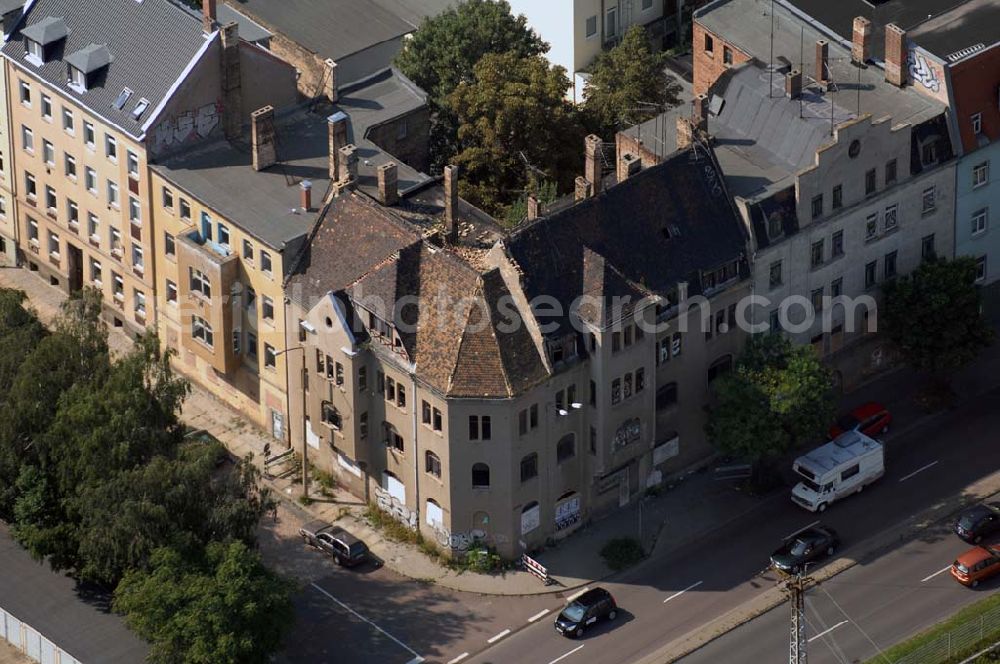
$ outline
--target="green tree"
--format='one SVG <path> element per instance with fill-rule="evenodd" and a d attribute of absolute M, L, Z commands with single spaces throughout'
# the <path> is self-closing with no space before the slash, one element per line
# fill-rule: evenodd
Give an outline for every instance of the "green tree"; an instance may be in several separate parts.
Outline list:
<path fill-rule="evenodd" d="M 923 262 L 913 273 L 887 282 L 883 287 L 885 313 L 881 321 L 887 334 L 911 366 L 931 373 L 937 380 L 944 381 L 947 373 L 971 363 L 982 349 L 993 343 L 994 331 L 983 319 L 979 292 L 975 285 L 976 266 L 973 258 L 961 257 L 951 261 L 941 259 Z"/>
<path fill-rule="evenodd" d="M 550 66 L 543 56 L 522 57 L 514 53 L 485 55 L 475 67 L 473 81 L 460 83 L 448 99 L 448 105 L 459 120 L 459 152 L 453 160 L 462 168 L 462 194 L 471 202 L 498 216 L 503 216 L 504 210 L 527 186 L 531 178 L 553 179 L 562 191 L 569 188 L 582 167 L 582 145 L 584 133 L 572 104 L 563 97 L 570 84 L 563 68 Z"/>
<path fill-rule="evenodd" d="M 629 29 L 620 43 L 611 49 L 600 53 L 594 62 L 584 88 L 584 111 L 592 130 L 603 136 L 612 137 L 618 130 L 647 120 L 678 104 L 679 83 L 665 71 L 666 54 L 652 52 L 645 29 L 636 25 Z"/>
<path fill-rule="evenodd" d="M 782 334 L 753 335 L 733 372 L 719 378 L 715 384 L 716 402 L 710 409 L 707 430 L 709 439 L 719 450 L 756 464 L 775 458 L 799 444 L 820 437 L 832 421 L 835 405 L 830 371 L 819 361 L 811 347 L 805 346 L 794 347 Z"/>
<path fill-rule="evenodd" d="M 433 119 L 431 140 L 432 162 L 437 169 L 443 166 L 456 152 L 459 121 L 447 107 L 446 100 L 461 82 L 474 80 L 474 67 L 484 55 L 511 52 L 518 57 L 530 57 L 546 53 L 550 47 L 528 27 L 525 17 L 512 15 L 508 2 L 491 0 L 465 0 L 437 15 L 425 19 L 396 58 L 395 65 L 408 77 L 428 93 Z"/>
<path fill-rule="evenodd" d="M 129 627 L 151 642 L 150 662 L 168 664 L 264 664 L 281 645 L 283 636 L 292 624 L 291 584 L 264 567 L 259 556 L 241 542 L 227 544 L 213 543 L 206 547 L 203 554 L 192 560 L 169 548 L 159 549 L 153 553 L 149 570 L 135 570 L 128 573 L 115 592 L 114 609 L 124 614 Z"/>

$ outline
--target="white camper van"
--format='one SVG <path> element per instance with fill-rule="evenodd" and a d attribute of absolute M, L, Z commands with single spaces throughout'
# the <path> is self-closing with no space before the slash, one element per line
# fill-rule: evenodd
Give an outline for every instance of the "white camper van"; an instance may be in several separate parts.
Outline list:
<path fill-rule="evenodd" d="M 792 501 L 813 512 L 823 512 L 831 503 L 853 493 L 861 492 L 865 486 L 880 478 L 884 473 L 884 451 L 881 443 L 857 431 L 848 431 L 830 442 L 796 459 L 792 468 L 802 479 L 792 490 Z"/>

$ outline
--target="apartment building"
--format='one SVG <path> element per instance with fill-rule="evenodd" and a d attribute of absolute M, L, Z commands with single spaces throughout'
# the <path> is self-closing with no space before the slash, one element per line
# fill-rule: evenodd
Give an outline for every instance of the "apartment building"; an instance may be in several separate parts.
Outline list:
<path fill-rule="evenodd" d="M 580 177 L 580 199 L 548 214 L 532 205 L 525 225 L 509 232 L 457 197 L 457 169 L 448 167 L 442 182 L 404 193 L 393 190 L 393 166 L 384 166 L 377 200 L 347 188 L 335 196 L 288 280 L 287 347 L 303 348 L 304 372 L 290 371 L 290 393 L 305 388 L 305 412 L 292 402 L 292 421 L 301 421 L 309 458 L 362 498 L 373 500 L 446 550 L 462 551 L 475 541 L 485 541 L 509 557 L 571 533 L 593 516 L 625 505 L 667 475 L 709 455 L 702 427 L 709 382 L 729 369 L 746 339 L 735 323 L 738 301 L 748 293 L 745 232 L 722 184 L 712 152 L 702 147 L 681 152 L 650 169 L 622 168 L 618 177 L 601 178 L 590 136 L 587 149 L 590 179 L 604 181 L 599 193 Z"/>
<path fill-rule="evenodd" d="M 906 86 L 898 71 L 903 67 L 899 31 L 892 23 L 883 32 L 888 60 L 882 67 L 871 62 L 872 35 L 865 19 L 859 20 L 854 42 L 842 44 L 781 2 L 774 3 L 773 42 L 770 12 L 762 14 L 753 0 L 718 0 L 695 12 L 694 40 L 695 83 L 705 92 L 694 100 L 691 123 L 713 139 L 723 172 L 753 241 L 753 293 L 768 301 L 755 309 L 755 322 L 766 328 L 783 330 L 799 343 L 811 343 L 821 355 L 829 358 L 844 385 L 854 384 L 886 363 L 887 349 L 867 333 L 877 327 L 879 284 L 914 269 L 924 258 L 954 255 L 955 163 L 946 104 Z M 850 298 L 852 304 L 830 304 L 837 297 Z M 773 43 L 775 63 L 765 64 Z"/>
<path fill-rule="evenodd" d="M 9 2 L 3 19 L 8 37 L 2 50 L 7 82 L 7 129 L 11 138 L 10 173 L 4 185 L 15 203 L 18 247 L 22 262 L 53 284 L 70 292 L 89 285 L 101 289 L 112 324 L 138 332 L 153 324 L 156 284 L 153 251 L 154 229 L 148 163 L 171 151 L 185 149 L 217 133 L 237 134 L 248 105 L 256 103 L 262 81 L 271 81 L 276 68 L 291 70 L 261 49 L 240 43 L 235 25 L 220 31 L 213 16 L 196 14 L 168 0 L 124 4 L 108 0 L 39 0 L 23 5 Z"/>
<path fill-rule="evenodd" d="M 12 167 L 13 145 L 10 131 L 8 94 L 5 92 L 0 103 L 0 267 L 17 265 L 18 223 Z M 9 91 L 7 66 L 3 64 L 0 68 L 0 84 L 4 91 Z"/>

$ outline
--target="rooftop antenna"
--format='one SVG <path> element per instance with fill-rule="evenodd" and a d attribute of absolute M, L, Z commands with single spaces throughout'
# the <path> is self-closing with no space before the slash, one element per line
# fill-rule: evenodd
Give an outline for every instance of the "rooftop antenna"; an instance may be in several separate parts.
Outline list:
<path fill-rule="evenodd" d="M 805 73 L 804 62 L 804 24 L 800 28 L 800 62 L 799 71 Z M 803 116 L 802 95 L 800 90 L 798 97 L 800 118 L 804 117 Z"/>

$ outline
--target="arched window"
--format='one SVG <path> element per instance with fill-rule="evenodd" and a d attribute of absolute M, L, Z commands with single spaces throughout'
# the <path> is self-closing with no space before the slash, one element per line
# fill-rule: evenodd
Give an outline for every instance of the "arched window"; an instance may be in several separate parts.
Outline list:
<path fill-rule="evenodd" d="M 538 501 L 533 501 L 524 506 L 521 513 L 521 534 L 524 535 L 538 528 L 540 524 L 540 507 Z"/>
<path fill-rule="evenodd" d="M 443 511 L 439 503 L 433 499 L 426 499 L 425 516 L 427 524 L 433 526 L 443 526 Z"/>
<path fill-rule="evenodd" d="M 557 462 L 561 463 L 574 457 L 576 453 L 575 448 L 575 436 L 572 432 L 562 437 L 557 444 Z"/>
<path fill-rule="evenodd" d="M 732 370 L 732 355 L 727 354 L 715 360 L 710 366 L 708 372 L 708 382 L 710 383 L 720 376 L 725 374 Z"/>
<path fill-rule="evenodd" d="M 426 451 L 425 454 L 425 472 L 437 478 L 440 478 L 442 473 L 441 460 L 434 452 Z"/>
<path fill-rule="evenodd" d="M 520 464 L 520 474 L 521 482 L 525 482 L 537 476 L 538 474 L 538 457 L 537 453 L 532 453 L 522 458 Z"/>
<path fill-rule="evenodd" d="M 489 466 L 483 463 L 475 463 L 472 468 L 472 484 L 473 488 L 488 488 L 490 485 L 490 471 Z"/>

